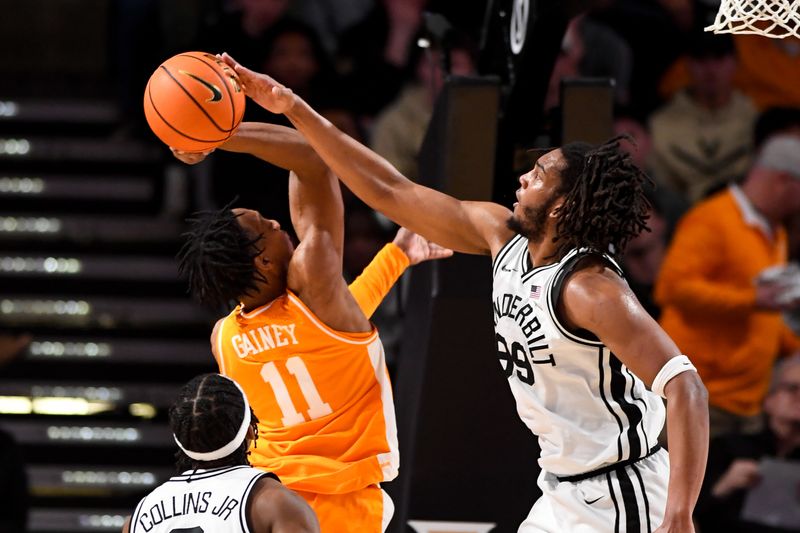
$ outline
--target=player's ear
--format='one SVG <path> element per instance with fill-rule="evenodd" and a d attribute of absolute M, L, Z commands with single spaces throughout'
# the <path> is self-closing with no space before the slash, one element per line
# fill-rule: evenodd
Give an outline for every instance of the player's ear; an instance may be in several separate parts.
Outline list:
<path fill-rule="evenodd" d="M 558 218 L 560 210 L 564 203 L 564 198 L 560 197 L 553 205 L 550 209 L 549 214 L 548 212 L 548 217 L 553 218 Z"/>
<path fill-rule="evenodd" d="M 274 263 L 267 258 L 264 254 L 260 254 L 253 258 L 253 262 L 256 272 L 261 279 L 266 282 L 269 276 L 272 275 L 272 270 L 274 267 Z"/>

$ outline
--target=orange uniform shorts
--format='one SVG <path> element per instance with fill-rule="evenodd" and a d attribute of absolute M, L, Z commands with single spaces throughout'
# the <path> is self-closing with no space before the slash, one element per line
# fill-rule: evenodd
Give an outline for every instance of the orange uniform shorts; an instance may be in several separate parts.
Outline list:
<path fill-rule="evenodd" d="M 388 495 L 376 484 L 357 491 L 343 494 L 323 494 L 299 491 L 294 491 L 306 500 L 318 517 L 321 533 L 382 533 L 388 525 L 394 511 L 394 506 Z"/>

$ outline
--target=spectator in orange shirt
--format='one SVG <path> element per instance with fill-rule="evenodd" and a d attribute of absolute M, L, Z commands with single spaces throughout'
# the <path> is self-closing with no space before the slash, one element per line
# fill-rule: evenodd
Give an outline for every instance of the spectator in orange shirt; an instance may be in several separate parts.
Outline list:
<path fill-rule="evenodd" d="M 800 211 L 800 137 L 783 134 L 768 138 L 741 186 L 733 185 L 698 204 L 680 222 L 664 262 L 656 287 L 656 300 L 663 308 L 661 324 L 684 352 L 694 354 L 694 362 L 709 392 L 711 431 L 712 437 L 727 432 L 758 432 L 761 428 L 761 406 L 767 391 L 773 365 L 777 356 L 800 350 L 800 339 L 791 333 L 779 312 L 800 307 L 800 300 L 785 298 L 785 286 L 758 281 L 766 269 L 787 264 L 787 234 L 782 222 L 789 216 Z"/>

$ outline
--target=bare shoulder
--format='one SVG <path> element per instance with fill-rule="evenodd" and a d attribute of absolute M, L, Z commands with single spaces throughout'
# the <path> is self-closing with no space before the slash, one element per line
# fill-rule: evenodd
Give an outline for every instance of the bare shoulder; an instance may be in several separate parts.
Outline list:
<path fill-rule="evenodd" d="M 253 528 L 254 533 L 319 533 L 319 527 L 317 519 L 309 505 L 298 495 L 285 487 L 278 481 L 270 477 L 264 476 L 258 480 L 252 491 L 248 506 L 250 510 L 249 515 Z"/>
<path fill-rule="evenodd" d="M 628 285 L 620 275 L 608 266 L 604 260 L 598 257 L 587 257 L 581 261 L 576 270 L 564 281 L 560 300 L 562 313 L 572 325 L 589 329 L 599 321 L 611 318 L 619 314 L 634 311 L 639 305 Z"/>
<path fill-rule="evenodd" d="M 608 266 L 602 258 L 590 256 L 581 260 L 576 269 L 565 281 L 563 288 L 563 294 L 565 298 L 574 299 L 583 299 L 588 298 L 592 300 L 599 299 L 617 298 L 622 295 L 630 292 L 628 285 L 620 275 Z"/>

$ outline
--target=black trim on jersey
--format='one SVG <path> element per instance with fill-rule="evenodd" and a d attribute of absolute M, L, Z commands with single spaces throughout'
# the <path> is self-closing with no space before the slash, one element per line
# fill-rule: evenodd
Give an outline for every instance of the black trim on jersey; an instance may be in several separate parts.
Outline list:
<path fill-rule="evenodd" d="M 618 462 L 593 470 L 580 474 L 565 476 L 556 476 L 559 482 L 571 482 L 575 483 L 596 477 L 608 473 L 613 473 L 632 465 L 656 453 L 661 450 L 661 446 L 657 443 L 653 448 L 649 450 L 648 454 L 644 457 L 636 459 L 630 459 Z"/>
<path fill-rule="evenodd" d="M 521 253 L 518 262 L 519 263 L 514 271 L 519 273 L 522 285 L 526 284 L 532 276 L 546 269 L 558 266 L 558 262 L 537 267 L 533 267 L 530 261 L 530 254 L 527 248 L 527 240 L 521 235 L 516 235 L 503 247 L 496 257 L 493 264 L 493 275 L 495 278 L 498 274 L 498 270 L 502 267 L 501 263 L 507 259 L 510 252 L 515 251 L 518 244 L 520 244 L 520 240 L 524 241 L 524 248 Z M 517 263 L 517 258 L 513 260 Z"/>
<path fill-rule="evenodd" d="M 533 276 L 533 275 L 538 274 L 547 269 L 555 267 L 559 265 L 559 263 L 553 263 L 551 264 L 544 265 L 537 267 L 533 268 L 522 276 L 521 279 L 522 284 L 528 283 Z"/>
<path fill-rule="evenodd" d="M 615 508 L 615 512 L 614 533 L 619 533 L 620 515 L 620 511 L 618 503 L 614 493 L 613 483 L 612 482 L 610 473 L 606 473 L 606 478 L 609 490 L 610 495 Z"/>
<path fill-rule="evenodd" d="M 627 366 L 625 368 L 626 373 L 630 376 L 632 383 L 630 393 L 631 398 L 638 403 L 641 403 L 642 407 L 642 417 L 643 419 L 647 412 L 647 405 L 645 401 L 641 398 L 636 397 L 634 394 L 634 390 L 637 382 L 639 381 L 630 370 Z M 640 424 L 644 441 L 644 449 L 650 449 L 649 440 L 646 431 L 645 425 L 643 422 Z"/>
<path fill-rule="evenodd" d="M 626 431 L 629 447 L 629 459 L 639 459 L 647 448 L 643 449 L 637 428 L 641 424 L 642 418 L 642 413 L 638 406 L 634 404 L 626 397 L 627 381 L 622 371 L 622 363 L 613 353 L 609 353 L 609 366 L 611 370 L 611 374 L 610 387 L 612 398 L 620 407 L 628 419 L 628 427 Z"/>
<path fill-rule="evenodd" d="M 645 507 L 645 512 L 647 527 L 647 533 L 652 533 L 652 528 L 650 518 L 649 502 L 646 489 L 645 488 L 642 477 L 638 469 L 635 464 L 632 464 L 631 467 L 635 474 L 639 482 L 640 487 L 642 491 L 643 498 Z"/>
<path fill-rule="evenodd" d="M 526 245 L 526 249 L 521 258 L 521 271 L 523 276 L 528 275 L 531 271 L 535 270 L 530 256 L 530 251 Z"/>
<path fill-rule="evenodd" d="M 224 474 L 228 472 L 245 468 L 253 468 L 248 465 L 236 465 L 234 466 L 225 466 L 207 470 L 199 474 L 183 474 L 172 477 L 165 482 L 187 482 L 211 478 Z"/>
<path fill-rule="evenodd" d="M 625 529 L 627 533 L 641 533 L 641 521 L 639 508 L 636 496 L 635 488 L 626 470 L 623 468 L 616 471 L 616 475 L 620 486 L 626 518 L 626 527 Z"/>
<path fill-rule="evenodd" d="M 605 395 L 605 378 L 604 347 L 602 346 L 598 348 L 599 360 L 600 395 L 604 403 L 617 422 L 619 430 L 619 434 L 617 438 L 618 456 L 618 461 L 622 461 L 622 445 L 621 440 L 623 429 L 622 421 L 612 407 Z"/>
<path fill-rule="evenodd" d="M 560 300 L 563 283 L 577 268 L 579 263 L 583 260 L 590 257 L 597 257 L 624 279 L 623 272 L 615 261 L 607 255 L 596 251 L 585 249 L 574 249 L 562 259 L 560 270 L 553 278 L 548 295 L 550 306 L 550 313 L 554 323 L 561 333 L 571 340 L 590 346 L 597 346 L 602 344 L 595 334 L 585 329 L 579 329 L 573 332 L 563 324 L 558 317 L 557 307 Z"/>
<path fill-rule="evenodd" d="M 251 495 L 252 488 L 257 481 L 265 477 L 270 477 L 277 478 L 270 473 L 263 473 L 260 475 L 254 476 L 245 488 L 245 489 L 240 500 L 240 522 L 243 532 L 248 533 L 252 531 L 250 524 L 249 518 L 247 515 L 247 509 Z"/>
<path fill-rule="evenodd" d="M 516 243 L 517 240 L 523 238 L 523 235 L 517 234 L 510 239 L 507 243 L 503 245 L 494 260 L 493 267 L 493 275 L 497 275 L 497 271 L 501 263 L 505 258 L 509 251 L 511 251 Z"/>

